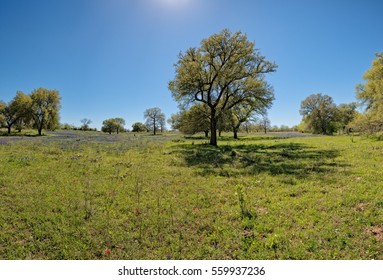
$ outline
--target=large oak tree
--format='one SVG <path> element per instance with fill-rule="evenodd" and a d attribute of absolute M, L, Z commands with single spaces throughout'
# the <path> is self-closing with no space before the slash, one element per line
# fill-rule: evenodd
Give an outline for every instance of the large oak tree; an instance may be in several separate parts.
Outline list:
<path fill-rule="evenodd" d="M 169 82 L 169 87 L 175 100 L 181 103 L 182 107 L 187 107 L 196 102 L 200 102 L 204 103 L 209 107 L 210 113 L 210 144 L 217 146 L 217 123 L 221 115 L 227 110 L 238 104 L 245 102 L 250 104 L 262 100 L 270 103 L 274 96 L 263 96 L 259 90 L 259 85 L 263 82 L 264 74 L 274 72 L 277 68 L 276 64 L 268 61 L 254 47 L 254 43 L 247 40 L 246 35 L 240 32 L 231 33 L 229 30 L 225 29 L 221 32 L 213 35 L 206 39 L 202 40 L 200 48 L 189 48 L 185 53 L 181 53 L 176 64 L 176 74 L 175 79 Z"/>
<path fill-rule="evenodd" d="M 190 48 L 184 53 L 180 53 L 178 61 L 175 66 L 176 70 L 176 74 L 175 79 L 169 82 L 169 87 L 175 100 L 181 103 L 182 108 L 188 108 L 196 102 L 202 102 L 208 106 L 210 115 L 210 145 L 217 145 L 217 124 L 220 117 L 225 111 L 230 109 L 238 104 L 242 103 L 255 104 L 253 103 L 270 104 L 273 99 L 273 95 L 271 91 L 259 91 L 260 85 L 265 84 L 264 79 L 264 74 L 274 72 L 277 68 L 276 64 L 268 61 L 254 47 L 254 43 L 249 41 L 244 33 L 238 32 L 232 33 L 225 28 L 222 32 L 213 35 L 206 39 L 202 40 L 200 48 Z"/>

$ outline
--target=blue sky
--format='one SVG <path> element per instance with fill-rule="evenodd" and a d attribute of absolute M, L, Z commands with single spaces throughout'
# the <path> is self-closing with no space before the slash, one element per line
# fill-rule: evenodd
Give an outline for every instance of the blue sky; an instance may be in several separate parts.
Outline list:
<path fill-rule="evenodd" d="M 83 118 L 92 119 L 91 126 L 100 128 L 103 120 L 112 117 L 121 117 L 125 119 L 127 129 L 136 121 L 143 121 L 143 113 L 147 108 L 160 107 L 167 117 L 179 110 L 167 87 L 168 82 L 175 77 L 174 64 L 180 51 L 199 46 L 201 40 L 225 28 L 244 32 L 266 58 L 279 64 L 278 71 L 266 77 L 273 86 L 276 98 L 269 114 L 272 125 L 294 125 L 300 123 L 299 107 L 302 100 L 313 92 L 331 95 L 336 104 L 355 101 L 355 84 L 362 82 L 362 75 L 370 66 L 376 52 L 383 52 L 383 1 L 377 0 L 305 0 L 122 0 L 0 0 L 0 100 L 10 101 L 18 90 L 28 93 L 39 87 L 59 90 L 62 97 L 61 122 L 78 125 Z"/>

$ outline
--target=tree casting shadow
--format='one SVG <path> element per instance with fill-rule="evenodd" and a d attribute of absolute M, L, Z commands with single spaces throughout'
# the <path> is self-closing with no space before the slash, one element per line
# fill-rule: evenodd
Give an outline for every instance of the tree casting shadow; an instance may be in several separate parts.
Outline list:
<path fill-rule="evenodd" d="M 216 147 L 206 144 L 195 145 L 187 144 L 177 145 L 174 152 L 178 154 L 183 158 L 186 165 L 190 167 L 196 167 L 199 175 L 206 176 L 212 175 L 225 176 L 229 177 L 243 175 L 252 175 L 262 173 L 267 173 L 273 175 L 292 175 L 298 178 L 303 178 L 314 173 L 330 173 L 335 172 L 337 168 L 348 166 L 345 164 L 335 159 L 339 156 L 339 151 L 335 150 L 319 150 L 300 143 L 280 143 L 271 145 L 259 144 L 224 145 Z"/>

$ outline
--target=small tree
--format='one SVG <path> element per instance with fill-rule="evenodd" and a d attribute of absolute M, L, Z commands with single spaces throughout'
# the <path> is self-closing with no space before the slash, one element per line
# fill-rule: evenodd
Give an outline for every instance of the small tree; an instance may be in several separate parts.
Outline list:
<path fill-rule="evenodd" d="M 303 117 L 303 121 L 311 131 L 311 132 L 319 134 L 331 134 L 335 132 L 337 127 L 337 108 L 330 96 L 319 94 L 313 94 L 309 96 L 301 102 L 301 106 L 300 113 Z"/>
<path fill-rule="evenodd" d="M 3 103 L 2 116 L 3 114 L 5 122 L 8 130 L 8 134 L 12 133 L 11 132 L 12 125 L 18 125 L 19 131 L 21 131 L 22 125 L 25 122 L 29 121 L 30 114 L 31 100 L 30 96 L 25 94 L 20 91 L 18 91 L 12 101 L 7 104 Z"/>
<path fill-rule="evenodd" d="M 7 104 L 4 103 L 2 113 L 4 120 L 6 128 L 7 126 L 8 134 L 12 133 L 11 132 L 11 129 L 14 124 L 16 123 L 19 118 L 19 116 L 15 107 L 11 101 Z"/>
<path fill-rule="evenodd" d="M 238 132 L 240 128 L 241 125 L 250 119 L 254 119 L 255 114 L 260 114 L 264 116 L 266 115 L 266 110 L 269 106 L 270 103 L 260 103 L 258 104 L 254 102 L 249 104 L 245 102 L 236 105 L 229 111 L 231 116 L 230 120 L 231 124 L 232 132 L 233 130 L 234 139 L 238 139 Z"/>
<path fill-rule="evenodd" d="M 180 126 L 181 116 L 181 112 L 178 113 L 170 115 L 172 116 L 167 120 L 167 121 L 171 128 L 171 130 L 179 130 Z"/>
<path fill-rule="evenodd" d="M 103 127 L 102 125 L 101 130 L 102 132 L 106 132 L 110 134 L 111 134 L 111 133 L 116 131 L 116 125 L 114 121 L 112 120 L 114 119 L 108 119 L 103 121 Z"/>
<path fill-rule="evenodd" d="M 250 132 L 254 125 L 253 124 L 250 120 L 246 120 L 243 124 L 243 128 L 246 133 L 248 134 Z"/>
<path fill-rule="evenodd" d="M 264 131 L 265 135 L 269 129 L 270 131 L 271 125 L 271 124 L 270 120 L 266 114 L 265 113 L 259 121 L 259 124 L 262 129 Z"/>
<path fill-rule="evenodd" d="M 146 132 L 148 130 L 146 126 L 142 123 L 141 122 L 137 122 L 133 124 L 132 127 L 132 132 Z"/>
<path fill-rule="evenodd" d="M 146 126 L 151 130 L 153 130 L 153 133 L 155 136 L 157 131 L 160 127 L 161 122 L 165 123 L 165 115 L 162 113 L 160 108 L 156 107 L 154 108 L 150 108 L 144 111 L 144 117 L 146 120 Z"/>
<path fill-rule="evenodd" d="M 357 109 L 357 103 L 353 102 L 352 103 L 344 104 L 340 104 L 337 108 L 337 120 L 339 128 L 343 130 L 343 132 L 347 132 L 348 134 L 348 130 L 346 131 L 346 130 L 349 124 L 353 121 L 357 114 L 356 107 Z"/>
<path fill-rule="evenodd" d="M 75 126 L 67 123 L 65 123 L 61 125 L 61 129 L 66 130 L 74 130 L 75 128 Z"/>
<path fill-rule="evenodd" d="M 32 101 L 31 104 L 31 115 L 33 119 L 35 127 L 36 127 L 40 136 L 42 135 L 42 129 L 48 129 L 52 130 L 56 129 L 59 125 L 59 111 L 61 106 L 60 103 L 61 98 L 57 90 L 51 90 L 43 88 L 39 88 L 34 90 L 33 90 L 30 96 Z"/>
<path fill-rule="evenodd" d="M 161 133 L 165 132 L 166 130 L 166 124 L 165 115 L 163 114 L 161 114 L 158 120 L 158 125 Z"/>
<path fill-rule="evenodd" d="M 89 131 L 89 125 L 93 122 L 89 119 L 85 118 L 79 121 L 82 123 L 81 130 L 87 131 L 88 129 Z"/>
<path fill-rule="evenodd" d="M 119 134 L 119 132 L 124 130 L 125 120 L 122 118 L 114 118 L 113 121 L 115 122 L 116 128 L 116 133 Z"/>
<path fill-rule="evenodd" d="M 209 114 L 207 107 L 203 104 L 196 104 L 188 110 L 181 111 L 179 114 L 179 117 L 177 129 L 185 134 L 194 134 L 200 132 L 204 132 L 206 137 L 208 137 L 209 129 L 210 129 Z"/>
<path fill-rule="evenodd" d="M 106 132 L 110 134 L 114 132 L 118 133 L 117 134 L 124 129 L 123 125 L 125 125 L 125 120 L 121 118 L 112 118 L 103 121 L 103 125 L 101 129 L 101 131 Z"/>
<path fill-rule="evenodd" d="M 223 131 L 232 131 L 232 124 L 233 118 L 232 109 L 228 110 L 227 110 L 221 114 L 219 118 L 218 117 L 217 126 L 218 136 L 221 136 Z M 208 134 L 204 133 L 206 134 L 206 137 L 208 137 Z M 207 119 L 210 120 L 210 118 Z M 209 130 L 210 132 L 210 129 Z"/>

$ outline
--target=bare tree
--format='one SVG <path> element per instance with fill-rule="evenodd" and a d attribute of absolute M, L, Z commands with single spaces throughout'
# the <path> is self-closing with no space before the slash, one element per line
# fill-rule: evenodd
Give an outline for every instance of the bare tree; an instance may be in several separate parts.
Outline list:
<path fill-rule="evenodd" d="M 85 131 L 90 129 L 89 128 L 90 123 L 91 123 L 93 122 L 89 119 L 85 118 L 79 121 L 83 124 L 82 125 L 81 129 Z"/>
<path fill-rule="evenodd" d="M 271 124 L 270 120 L 266 114 L 264 114 L 263 116 L 262 114 L 262 118 L 259 121 L 260 126 L 263 130 L 265 134 L 266 134 L 269 129 L 271 128 Z"/>
<path fill-rule="evenodd" d="M 165 123 L 165 115 L 162 113 L 160 108 L 156 107 L 152 108 L 150 108 L 144 111 L 144 117 L 146 120 L 146 125 L 149 129 L 153 130 L 153 133 L 155 136 L 157 131 L 160 127 L 161 129 L 161 124 L 162 122 L 164 127 Z"/>

